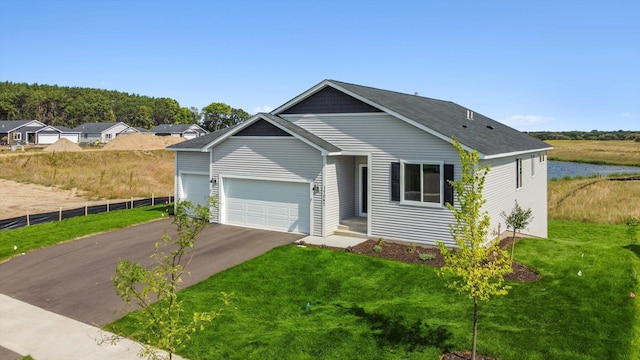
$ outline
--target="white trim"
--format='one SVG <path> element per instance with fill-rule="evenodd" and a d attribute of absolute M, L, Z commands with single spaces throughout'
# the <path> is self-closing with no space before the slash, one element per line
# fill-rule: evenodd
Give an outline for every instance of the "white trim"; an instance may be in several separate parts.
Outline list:
<path fill-rule="evenodd" d="M 303 137 L 278 124 L 273 122 L 268 118 L 264 117 L 260 114 L 258 114 L 253 117 L 242 123 L 232 130 L 231 130 L 202 147 L 203 150 L 213 147 L 230 137 L 235 136 L 235 134 L 246 128 L 260 119 L 264 120 L 268 122 L 272 125 L 284 131 L 300 141 L 321 152 L 322 155 L 330 153 L 326 150 Z M 283 137 L 275 136 L 274 138 L 280 139 Z M 266 138 L 265 136 L 260 138 Z"/>
<path fill-rule="evenodd" d="M 357 176 L 356 176 L 358 184 L 358 216 L 363 217 L 368 216 L 369 204 L 369 168 L 367 164 L 357 164 Z M 363 212 L 362 205 L 363 201 L 362 196 L 363 196 L 362 181 L 362 172 L 365 167 L 367 170 L 367 208 L 367 212 Z"/>
<path fill-rule="evenodd" d="M 327 167 L 327 155 L 322 154 L 322 172 L 321 179 L 322 183 L 321 194 L 321 237 L 326 237 L 327 230 L 326 227 L 326 191 Z M 313 223 L 313 217 L 312 220 Z"/>
<path fill-rule="evenodd" d="M 313 219 L 314 209 L 313 210 L 314 203 L 313 185 L 313 181 L 294 179 L 270 178 L 266 177 L 241 176 L 218 174 L 218 187 L 219 191 L 218 200 L 219 198 L 218 205 L 220 213 L 218 217 L 218 223 L 222 224 L 226 224 L 226 213 L 224 210 L 226 200 L 226 196 L 224 186 L 225 179 L 238 179 L 262 181 L 274 181 L 288 183 L 308 184 L 309 194 L 309 235 L 313 235 L 314 227 Z M 251 228 L 255 228 L 257 227 L 245 226 Z"/>
<path fill-rule="evenodd" d="M 342 152 L 334 153 L 330 153 L 327 155 L 331 156 L 335 155 L 336 156 L 369 156 L 370 154 L 370 152 L 353 151 L 340 151 Z"/>
<path fill-rule="evenodd" d="M 406 205 L 426 207 L 444 208 L 444 161 L 412 160 L 400 160 L 400 205 Z M 422 189 L 423 185 L 423 180 L 421 175 L 420 178 L 420 189 L 421 187 L 420 195 L 421 201 L 405 200 L 405 164 L 420 165 L 420 173 L 422 176 L 422 165 L 439 165 L 439 197 L 440 201 L 439 203 L 422 201 L 423 191 Z"/>
<path fill-rule="evenodd" d="M 209 149 L 197 148 L 166 148 L 164 149 L 168 151 L 172 151 L 179 152 L 177 151 L 194 152 L 200 152 L 204 153 L 205 152 L 209 152 Z"/>
<path fill-rule="evenodd" d="M 284 119 L 288 119 L 292 118 L 296 119 L 301 118 L 314 118 L 319 116 L 326 117 L 338 117 L 342 118 L 347 117 L 361 117 L 365 114 L 367 117 L 380 116 L 388 116 L 389 114 L 382 112 L 373 112 L 369 113 L 365 112 L 351 113 L 324 113 L 302 114 L 285 114 L 275 115 Z"/>
<path fill-rule="evenodd" d="M 553 147 L 549 147 L 547 148 L 543 148 L 526 150 L 507 153 L 503 153 L 491 155 L 482 155 L 479 159 L 487 160 L 500 158 L 514 156 L 537 152 L 549 150 L 553 149 Z"/>
<path fill-rule="evenodd" d="M 367 236 L 371 238 L 372 218 L 373 209 L 372 206 L 372 180 L 373 176 L 371 176 L 372 172 L 372 157 L 370 153 L 367 155 L 368 177 L 368 202 L 367 206 L 368 210 L 367 217 Z"/>
<path fill-rule="evenodd" d="M 38 134 L 43 131 L 47 131 L 49 130 L 54 131 L 60 133 L 58 134 L 62 133 L 62 131 L 58 129 L 51 125 L 48 125 L 35 131 L 36 134 Z"/>

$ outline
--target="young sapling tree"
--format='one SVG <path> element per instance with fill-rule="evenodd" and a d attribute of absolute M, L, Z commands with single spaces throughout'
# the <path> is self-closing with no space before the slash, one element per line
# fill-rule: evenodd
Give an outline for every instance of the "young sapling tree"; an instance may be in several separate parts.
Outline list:
<path fill-rule="evenodd" d="M 190 250 L 194 248 L 196 239 L 209 221 L 211 207 L 218 206 L 212 197 L 208 204 L 204 206 L 185 201 L 177 202 L 173 222 L 177 227 L 177 236 L 173 238 L 165 233 L 160 241 L 155 244 L 155 252 L 151 255 L 152 263 L 151 268 L 146 268 L 139 263 L 126 260 L 119 262 L 116 267 L 116 273 L 112 280 L 119 297 L 129 304 L 136 304 L 141 309 L 134 313 L 139 330 L 137 334 L 142 335 L 146 341 L 139 355 L 151 359 L 172 359 L 174 353 L 183 347 L 192 333 L 203 329 L 204 324 L 211 321 L 220 313 L 221 309 L 213 312 L 194 313 L 189 320 L 183 318 L 184 309 L 182 302 L 178 297 L 179 286 L 182 281 L 182 276 L 187 273 L 187 268 L 191 258 Z M 223 303 L 228 304 L 228 296 L 223 293 Z"/>
<path fill-rule="evenodd" d="M 453 144 L 459 152 L 461 165 L 461 179 L 457 181 L 451 181 L 457 200 L 457 208 L 447 203 L 448 209 L 452 211 L 455 221 L 450 227 L 450 232 L 458 248 L 449 249 L 441 241 L 438 244 L 446 265 L 440 269 L 439 275 L 446 277 L 447 286 L 469 296 L 473 301 L 473 317 L 472 360 L 476 358 L 478 323 L 478 301 L 486 301 L 493 295 L 505 295 L 510 287 L 504 283 L 504 276 L 512 271 L 506 251 L 499 248 L 498 238 L 488 242 L 488 231 L 490 224 L 489 214 L 481 209 L 486 202 L 482 194 L 488 167 L 478 165 L 479 156 L 477 151 L 466 152 L 458 141 L 454 139 Z"/>
<path fill-rule="evenodd" d="M 514 252 L 515 248 L 515 244 L 516 232 L 523 229 L 533 220 L 532 211 L 529 207 L 526 211 L 518 205 L 517 199 L 513 208 L 511 212 L 507 215 L 503 210 L 500 214 L 505 221 L 507 225 L 507 229 L 512 228 L 513 232 L 511 247 L 510 261 L 513 262 Z"/>

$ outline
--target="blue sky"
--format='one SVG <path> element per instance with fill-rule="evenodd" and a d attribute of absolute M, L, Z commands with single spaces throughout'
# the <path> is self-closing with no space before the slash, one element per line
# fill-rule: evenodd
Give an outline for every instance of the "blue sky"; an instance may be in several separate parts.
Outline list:
<path fill-rule="evenodd" d="M 332 1 L 238 1 L 45 0 L 0 0 L 0 81 L 22 82 L 108 89 L 156 97 L 174 97 L 182 106 L 201 108 L 213 102 L 223 102 L 251 113 L 271 110 L 325 79 L 330 79 L 452 101 L 523 131 L 551 130 L 640 130 L 640 1 L 479 1 Z"/>

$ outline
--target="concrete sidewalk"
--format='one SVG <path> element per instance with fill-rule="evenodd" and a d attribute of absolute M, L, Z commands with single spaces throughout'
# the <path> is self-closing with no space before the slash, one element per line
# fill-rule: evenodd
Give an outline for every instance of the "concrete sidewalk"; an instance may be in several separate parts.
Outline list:
<path fill-rule="evenodd" d="M 47 311 L 4 295 L 0 294 L 0 345 L 14 352 L 25 356 L 30 355 L 37 360 L 66 360 L 71 359 L 94 360 L 140 360 L 137 355 L 141 348 L 140 344 L 127 339 L 121 339 L 116 345 L 106 342 L 99 344 L 99 339 L 103 339 L 113 335 L 96 327 Z M 173 359 L 181 359 L 175 355 Z"/>
<path fill-rule="evenodd" d="M 343 248 L 354 246 L 366 241 L 366 239 L 337 235 L 331 235 L 325 238 L 316 236 L 308 236 L 304 238 L 300 239 L 300 241 L 304 241 L 306 243 L 316 245 L 324 245 L 332 247 Z"/>

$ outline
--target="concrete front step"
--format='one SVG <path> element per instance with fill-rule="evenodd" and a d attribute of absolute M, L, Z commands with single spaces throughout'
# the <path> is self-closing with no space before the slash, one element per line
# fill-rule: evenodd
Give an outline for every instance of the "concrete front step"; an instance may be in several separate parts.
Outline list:
<path fill-rule="evenodd" d="M 344 236 L 357 238 L 366 239 L 368 238 L 367 234 L 348 230 L 342 229 L 341 230 L 339 226 L 338 230 L 334 231 L 334 235 Z"/>

